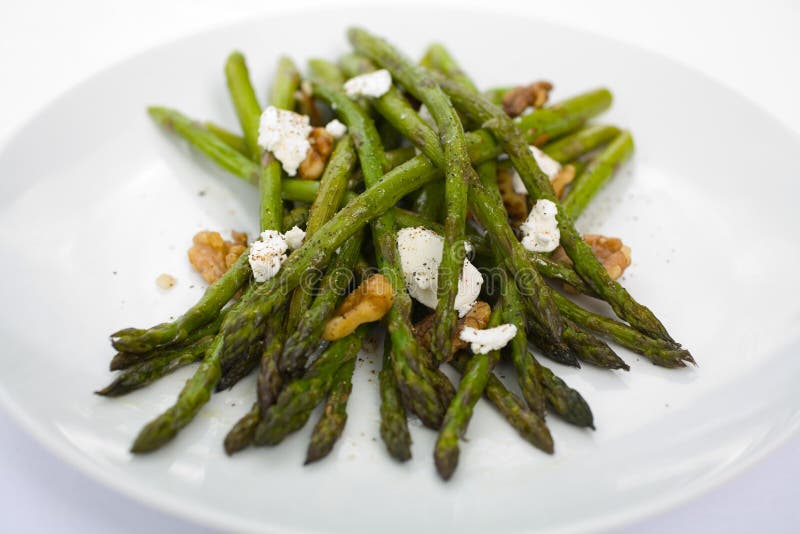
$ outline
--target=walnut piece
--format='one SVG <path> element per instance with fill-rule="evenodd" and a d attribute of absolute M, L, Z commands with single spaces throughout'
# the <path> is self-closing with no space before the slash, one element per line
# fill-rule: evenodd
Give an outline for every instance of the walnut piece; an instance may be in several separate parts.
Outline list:
<path fill-rule="evenodd" d="M 468 347 L 469 343 L 460 339 L 460 334 L 464 327 L 468 326 L 477 329 L 484 329 L 488 324 L 491 311 L 490 305 L 482 301 L 476 301 L 468 313 L 463 317 L 458 320 L 456 330 L 453 336 L 451 345 L 453 354 Z M 426 348 L 430 348 L 431 338 L 434 322 L 434 313 L 419 321 L 414 327 L 414 332 L 422 345 Z"/>
<path fill-rule="evenodd" d="M 161 273 L 156 279 L 156 284 L 161 290 L 166 290 L 170 289 L 175 286 L 177 282 L 175 278 L 171 275 L 166 273 Z"/>
<path fill-rule="evenodd" d="M 332 341 L 343 338 L 351 333 L 362 324 L 379 320 L 388 312 L 392 305 L 394 294 L 392 286 L 388 279 L 380 274 L 375 274 L 361 283 L 353 292 L 349 294 L 335 311 L 332 318 L 326 323 L 322 338 L 328 341 Z"/>
<path fill-rule="evenodd" d="M 609 276 L 613 280 L 617 280 L 631 263 L 631 251 L 630 247 L 624 245 L 622 241 L 618 238 L 604 236 L 597 234 L 586 234 L 582 236 L 586 243 L 590 245 L 595 255 L 605 268 Z M 553 252 L 553 259 L 571 264 L 571 261 L 561 246 Z"/>
<path fill-rule="evenodd" d="M 213 283 L 218 279 L 234 264 L 241 254 L 247 250 L 247 237 L 245 233 L 232 231 L 232 241 L 225 241 L 219 232 L 211 231 L 200 231 L 193 238 L 193 245 L 188 252 L 189 261 L 208 283 Z"/>
<path fill-rule="evenodd" d="M 328 159 L 332 151 L 334 140 L 333 136 L 322 127 L 316 127 L 312 129 L 308 139 L 311 145 L 304 161 L 299 165 L 298 172 L 299 177 L 303 179 L 312 180 L 319 179 L 325 168 Z"/>
<path fill-rule="evenodd" d="M 511 117 L 516 117 L 520 115 L 529 107 L 540 108 L 547 102 L 549 96 L 549 92 L 553 87 L 551 83 L 546 81 L 538 81 L 526 86 L 519 86 L 512 89 L 505 94 L 502 99 L 502 105 L 505 112 Z"/>
<path fill-rule="evenodd" d="M 528 214 L 527 195 L 516 192 L 513 187 L 513 176 L 514 170 L 507 168 L 500 168 L 497 174 L 497 180 L 499 191 L 510 220 L 513 227 L 519 227 L 526 219 Z"/>
<path fill-rule="evenodd" d="M 561 168 L 561 170 L 550 180 L 557 198 L 562 199 L 567 186 L 575 179 L 575 167 L 572 165 L 566 165 Z"/>

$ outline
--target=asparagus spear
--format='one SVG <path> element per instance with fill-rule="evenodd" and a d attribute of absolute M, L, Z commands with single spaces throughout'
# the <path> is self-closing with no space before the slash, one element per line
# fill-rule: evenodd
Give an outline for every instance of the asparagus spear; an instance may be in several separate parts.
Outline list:
<path fill-rule="evenodd" d="M 204 337 L 216 335 L 228 309 L 223 309 L 214 320 L 198 328 L 192 332 L 178 345 L 161 348 L 145 353 L 131 353 L 121 352 L 116 354 L 112 359 L 110 365 L 110 370 L 114 371 L 126 369 L 151 360 L 159 358 L 170 353 L 173 357 L 178 353 L 188 348 Z"/>
<path fill-rule="evenodd" d="M 563 332 L 564 338 L 580 360 L 602 368 L 611 369 L 621 369 L 628 371 L 629 367 L 609 346 L 588 332 L 568 320 Z"/>
<path fill-rule="evenodd" d="M 180 393 L 176 402 L 162 414 L 148 424 L 140 431 L 131 448 L 131 453 L 146 453 L 156 450 L 171 440 L 184 427 L 193 419 L 196 414 L 208 400 L 221 375 L 221 369 L 219 363 L 219 357 L 225 340 L 219 335 L 214 339 L 198 369 L 188 381 Z"/>
<path fill-rule="evenodd" d="M 676 344 L 652 338 L 621 322 L 587 311 L 560 294 L 556 296 L 556 302 L 563 315 L 582 327 L 607 336 L 614 341 L 627 348 L 650 359 L 656 365 L 669 368 L 685 367 L 686 362 L 695 363 L 690 353 Z"/>
<path fill-rule="evenodd" d="M 255 402 L 249 411 L 233 426 L 224 439 L 224 451 L 230 456 L 250 446 L 253 442 L 256 428 L 260 420 L 260 407 L 258 402 Z"/>
<path fill-rule="evenodd" d="M 411 458 L 411 438 L 408 428 L 406 413 L 401 398 L 396 378 L 393 369 L 391 339 L 386 335 L 382 366 L 379 376 L 381 402 L 380 407 L 381 422 L 380 427 L 380 434 L 391 456 L 397 460 L 403 462 Z"/>
<path fill-rule="evenodd" d="M 486 396 L 495 406 L 509 423 L 525 440 L 546 453 L 552 454 L 554 450 L 552 437 L 543 419 L 533 412 L 528 410 L 521 399 L 507 389 L 502 382 L 492 372 L 486 386 Z M 458 353 L 451 362 L 459 372 L 464 373 L 469 362 L 469 357 L 463 353 Z"/>
<path fill-rule="evenodd" d="M 261 175 L 260 165 L 252 161 L 227 144 L 200 124 L 194 121 L 177 111 L 162 107 L 148 107 L 148 113 L 157 123 L 166 129 L 179 135 L 216 164 L 235 175 L 253 184 L 258 183 Z M 313 202 L 318 188 L 318 182 L 314 181 L 287 178 L 282 181 L 282 195 L 284 199 L 302 202 Z"/>
<path fill-rule="evenodd" d="M 548 368 L 533 360 L 535 364 L 539 366 L 543 386 L 548 406 L 558 415 L 567 422 L 580 427 L 588 427 L 594 429 L 593 415 L 588 404 L 578 392 L 571 388 Z"/>
<path fill-rule="evenodd" d="M 575 219 L 580 215 L 597 192 L 613 173 L 616 168 L 627 160 L 633 151 L 634 146 L 632 137 L 629 132 L 623 131 L 595 158 L 591 162 L 583 172 L 577 176 L 563 202 L 562 208 L 570 218 Z"/>
<path fill-rule="evenodd" d="M 262 416 L 255 432 L 254 441 L 255 445 L 274 445 L 280 442 L 290 433 L 303 426 L 317 405 L 322 402 L 333 383 L 335 375 L 341 365 L 355 359 L 361 346 L 365 328 L 361 326 L 356 332 L 332 343 L 314 364 L 309 369 L 303 377 L 288 383 L 281 391 L 277 399 Z"/>
<path fill-rule="evenodd" d="M 609 125 L 589 125 L 575 132 L 556 141 L 547 144 L 541 149 L 550 157 L 561 163 L 568 163 L 579 157 L 592 151 L 615 138 L 620 132 L 619 128 Z"/>
<path fill-rule="evenodd" d="M 106 387 L 96 392 L 97 395 L 112 397 L 120 396 L 143 387 L 164 376 L 182 367 L 201 360 L 211 343 L 213 336 L 205 336 L 185 347 L 165 351 L 154 357 L 131 366 L 120 374 Z"/>
<path fill-rule="evenodd" d="M 436 79 L 458 107 L 474 120 L 480 121 L 495 134 L 508 154 L 530 194 L 538 199 L 547 199 L 559 205 L 547 175 L 539 168 L 519 127 L 502 110 L 483 97 L 474 93 L 459 83 L 438 75 Z M 665 328 L 649 309 L 635 301 L 621 285 L 612 280 L 589 246 L 575 229 L 572 220 L 563 208 L 559 207 L 557 217 L 562 246 L 574 263 L 574 268 L 595 292 L 610 304 L 615 313 L 640 331 L 661 339 L 672 341 Z"/>
<path fill-rule="evenodd" d="M 347 420 L 347 404 L 352 388 L 352 377 L 355 366 L 355 360 L 351 360 L 340 367 L 336 373 L 333 386 L 326 401 L 322 415 L 313 429 L 306 457 L 305 464 L 313 463 L 327 456 L 342 433 Z"/>
<path fill-rule="evenodd" d="M 492 370 L 500 358 L 500 352 L 496 350 L 485 354 L 475 354 L 468 362 L 464 370 L 455 395 L 448 408 L 434 448 L 434 461 L 439 475 L 445 480 L 449 480 L 457 467 L 459 454 L 458 441 L 465 433 L 473 412 L 474 406 L 485 390 Z M 502 313 L 502 306 L 498 303 L 493 311 L 488 324 L 489 328 L 497 326 L 501 323 Z"/>
<path fill-rule="evenodd" d="M 360 232 L 347 240 L 341 247 L 340 251 L 332 262 L 321 282 L 319 292 L 312 305 L 309 309 L 300 319 L 298 323 L 286 340 L 279 363 L 280 369 L 291 375 L 299 373 L 305 366 L 308 357 L 314 350 L 320 341 L 325 322 L 335 308 L 341 296 L 352 279 L 353 271 L 352 267 L 357 260 L 364 234 Z"/>
<path fill-rule="evenodd" d="M 262 150 L 258 144 L 258 132 L 261 109 L 250 81 L 249 74 L 243 54 L 236 51 L 230 54 L 225 64 L 225 73 L 228 87 L 244 137 L 250 158 L 256 162 L 260 162 Z"/>
<path fill-rule="evenodd" d="M 509 350 L 512 362 L 516 371 L 518 383 L 523 397 L 530 410 L 542 419 L 545 419 L 545 400 L 543 388 L 541 384 L 541 374 L 537 365 L 531 363 L 533 357 L 529 354 L 524 306 L 515 283 L 502 284 L 504 321 L 517 326 L 517 333 L 509 344 Z"/>
<path fill-rule="evenodd" d="M 211 133 L 217 137 L 221 141 L 247 158 L 248 155 L 248 147 L 243 137 L 230 131 L 219 125 L 210 121 L 206 121 L 203 126 Z"/>
<path fill-rule="evenodd" d="M 569 100 L 539 109 L 529 114 L 518 117 L 514 122 L 519 131 L 523 133 L 528 142 L 539 146 L 566 133 L 578 129 L 584 122 L 609 108 L 612 101 L 612 94 L 604 87 L 575 96 Z M 481 96 L 481 100 L 495 105 Z"/>

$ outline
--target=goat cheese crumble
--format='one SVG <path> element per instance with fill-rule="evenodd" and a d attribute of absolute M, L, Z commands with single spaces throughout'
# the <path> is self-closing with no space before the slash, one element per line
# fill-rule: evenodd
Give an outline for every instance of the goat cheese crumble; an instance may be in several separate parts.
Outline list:
<path fill-rule="evenodd" d="M 391 74 L 385 68 L 372 72 L 353 77 L 345 82 L 343 87 L 347 95 L 351 98 L 363 96 L 376 98 L 382 96 L 388 92 L 392 84 Z"/>
<path fill-rule="evenodd" d="M 308 137 L 312 130 L 309 117 L 290 111 L 278 109 L 272 105 L 265 109 L 260 118 L 258 143 L 265 149 L 271 152 L 277 160 L 281 162 L 284 171 L 290 176 L 295 176 L 299 166 L 304 160 L 311 147 Z"/>
<path fill-rule="evenodd" d="M 334 119 L 326 124 L 325 129 L 334 139 L 339 139 L 345 135 L 347 131 L 346 125 L 341 122 L 337 119 Z"/>
<path fill-rule="evenodd" d="M 532 145 L 531 144 L 530 149 L 539 167 L 548 177 L 552 181 L 562 168 L 561 164 L 549 156 L 537 147 Z M 514 170 L 512 177 L 512 187 L 515 192 L 519 194 L 528 194 L 527 190 L 518 173 Z"/>
<path fill-rule="evenodd" d="M 438 273 L 444 246 L 444 238 L 432 231 L 423 227 L 399 229 L 397 236 L 397 244 L 404 276 L 410 296 L 431 309 L 435 309 L 438 301 Z M 478 297 L 483 283 L 483 279 L 480 272 L 469 260 L 465 258 L 458 284 L 458 289 L 454 304 L 460 318 L 467 314 Z M 471 251 L 471 246 L 466 244 L 467 253 Z"/>
<path fill-rule="evenodd" d="M 470 347 L 473 353 L 478 354 L 485 354 L 492 351 L 501 349 L 506 346 L 509 341 L 514 338 L 517 332 L 516 326 L 512 324 L 503 324 L 496 327 L 479 330 L 468 326 L 464 327 L 459 334 L 459 338 L 464 341 L 470 343 Z"/>
<path fill-rule="evenodd" d="M 272 230 L 262 232 L 260 239 L 252 243 L 248 259 L 256 282 L 264 282 L 275 276 L 279 271 L 282 264 L 287 258 L 286 253 L 288 246 L 285 238 L 280 232 Z"/>
<path fill-rule="evenodd" d="M 293 250 L 301 247 L 306 234 L 306 232 L 297 226 L 293 226 L 291 229 L 284 233 L 284 237 L 288 248 Z"/>
<path fill-rule="evenodd" d="M 534 205 L 526 220 L 520 227 L 523 236 L 521 241 L 523 246 L 528 250 L 535 252 L 550 252 L 554 250 L 558 247 L 560 240 L 560 233 L 556 217 L 557 213 L 557 205 L 550 200 L 540 199 Z"/>

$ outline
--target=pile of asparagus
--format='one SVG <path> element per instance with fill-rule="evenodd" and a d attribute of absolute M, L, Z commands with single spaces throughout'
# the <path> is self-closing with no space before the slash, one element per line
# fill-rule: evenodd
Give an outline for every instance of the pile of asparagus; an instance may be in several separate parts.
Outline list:
<path fill-rule="evenodd" d="M 224 71 L 242 131 L 241 137 L 211 123 L 197 122 L 172 109 L 150 107 L 150 117 L 218 165 L 259 188 L 261 230 L 282 230 L 305 224 L 306 241 L 291 253 L 275 277 L 261 283 L 254 282 L 246 253 L 180 318 L 145 329 L 126 328 L 111 335 L 116 351 L 110 369 L 122 371 L 99 395 L 119 396 L 146 385 L 184 365 L 200 363 L 172 406 L 142 429 L 131 447 L 134 453 L 152 452 L 166 444 L 197 415 L 213 392 L 230 388 L 249 373 L 257 372 L 257 399 L 224 439 L 229 455 L 250 446 L 274 445 L 305 425 L 316 407 L 325 403 L 307 449 L 307 463 L 326 457 L 343 431 L 356 358 L 370 326 L 363 325 L 345 338 L 328 343 L 321 338 L 324 325 L 351 286 L 375 268 L 391 282 L 395 299 L 383 320 L 387 333 L 380 375 L 380 434 L 391 456 L 402 462 L 411 458 L 410 414 L 439 433 L 434 452 L 436 469 L 445 480 L 456 470 L 460 444 L 477 401 L 484 395 L 521 436 L 542 451 L 553 453 L 553 440 L 545 420 L 548 411 L 579 427 L 595 428 L 592 413 L 584 398 L 539 361 L 540 355 L 562 364 L 628 370 L 628 366 L 602 338 L 608 339 L 669 369 L 693 363 L 691 355 L 672 339 L 655 315 L 610 277 L 572 223 L 633 149 L 631 134 L 612 126 L 586 124 L 610 106 L 612 97 L 607 89 L 594 90 L 512 119 L 497 105 L 503 89 L 481 93 L 441 45 L 432 45 L 419 65 L 411 62 L 388 43 L 361 29 L 351 29 L 347 34 L 354 51 L 334 63 L 317 59 L 308 62 L 308 74 L 303 78 L 289 58 L 280 58 L 271 88 L 269 105 L 306 114 L 318 121 L 321 113 L 335 114 L 347 127 L 347 134 L 337 142 L 319 182 L 286 177 L 279 162 L 258 145 L 258 126 L 262 112 L 241 53 L 231 54 Z M 489 326 L 505 323 L 516 325 L 516 335 L 504 350 L 480 354 L 451 350 L 458 319 L 454 302 L 467 242 L 471 242 L 481 265 L 505 272 L 499 290 L 483 299 L 493 302 Z M 415 336 L 412 305 L 404 280 L 396 240 L 397 228 L 424 226 L 445 236 L 432 333 L 425 343 Z M 572 262 L 558 262 L 548 254 L 526 251 L 512 228 L 497 186 L 498 167 L 510 161 L 534 201 L 543 198 L 557 203 L 560 243 Z M 573 162 L 581 171 L 561 202 L 528 147 L 534 142 L 559 163 Z M 373 99 L 350 99 L 341 88 L 345 79 L 377 69 L 388 69 L 395 85 L 384 95 Z M 558 290 L 563 286 L 608 303 L 618 318 L 608 318 L 582 308 Z M 492 370 L 503 356 L 512 363 L 522 398 L 510 391 Z M 440 368 L 447 363 L 462 376 L 455 386 Z M 423 103 L 435 122 L 436 129 L 419 117 L 419 103 Z M 306 272 L 320 272 L 309 292 Z"/>

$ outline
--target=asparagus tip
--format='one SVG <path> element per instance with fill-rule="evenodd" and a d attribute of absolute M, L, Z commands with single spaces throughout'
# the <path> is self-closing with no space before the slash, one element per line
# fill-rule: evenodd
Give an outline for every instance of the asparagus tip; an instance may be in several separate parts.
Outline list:
<path fill-rule="evenodd" d="M 443 448 L 437 447 L 434 452 L 434 461 L 438 474 L 443 480 L 448 481 L 452 476 L 458 464 L 459 452 L 458 446 Z"/>

